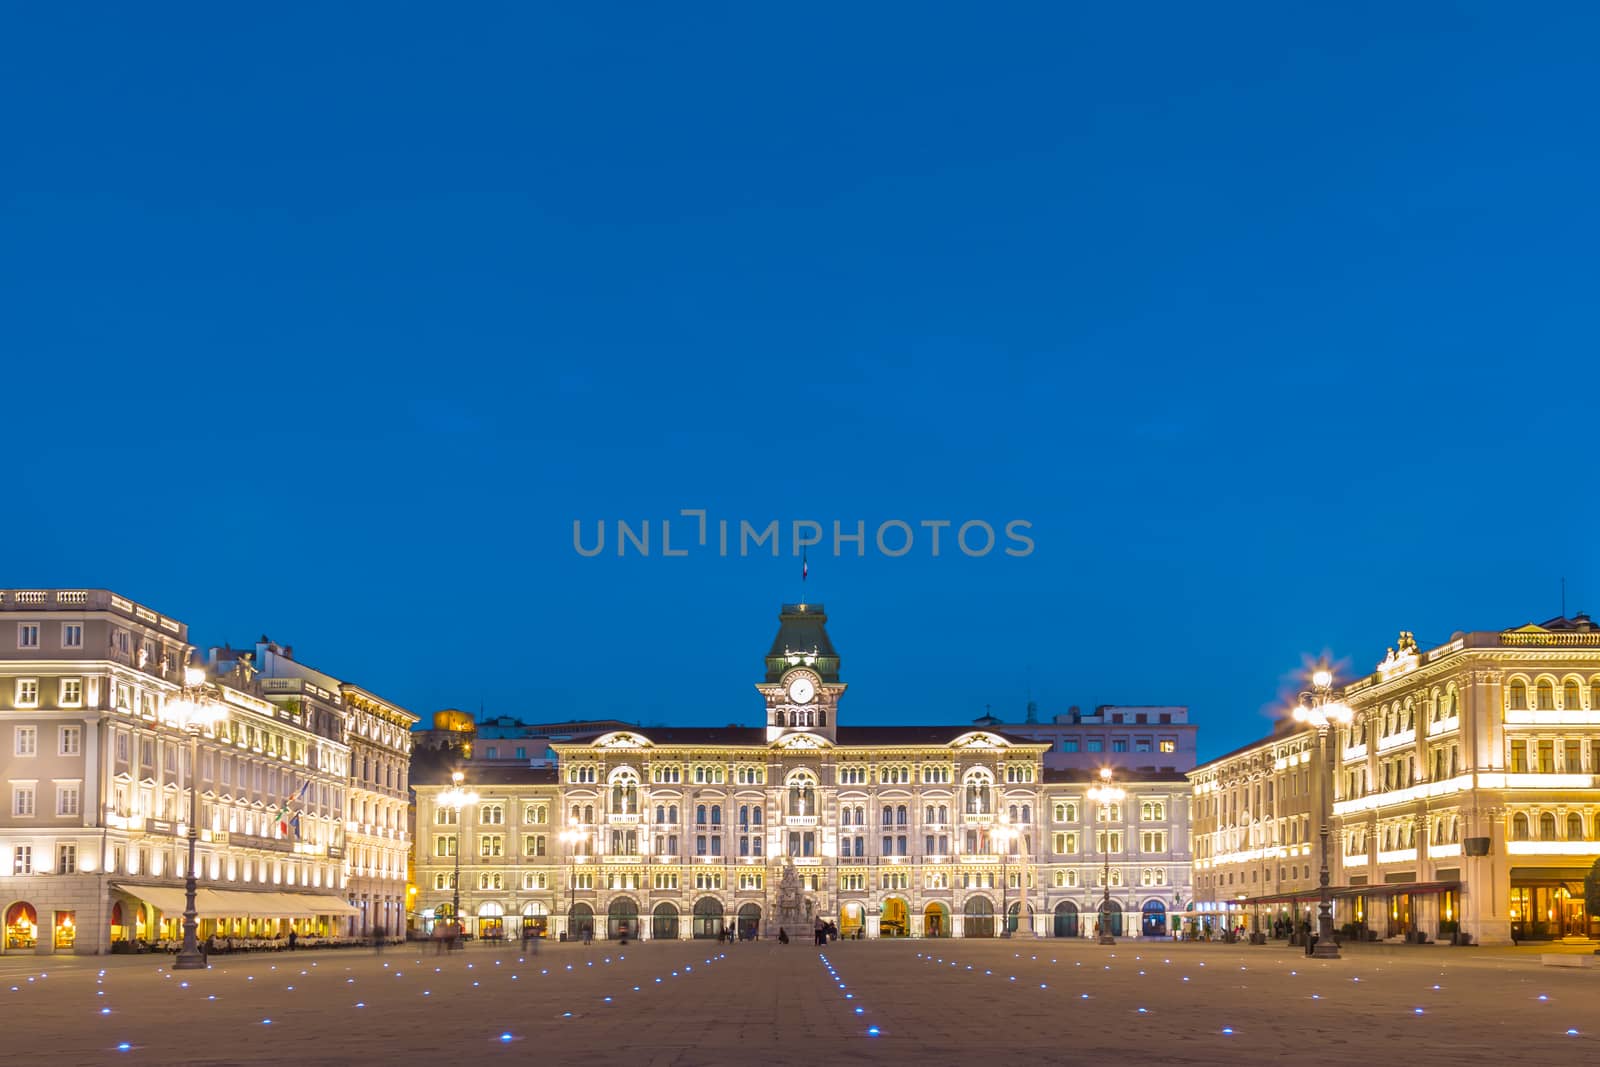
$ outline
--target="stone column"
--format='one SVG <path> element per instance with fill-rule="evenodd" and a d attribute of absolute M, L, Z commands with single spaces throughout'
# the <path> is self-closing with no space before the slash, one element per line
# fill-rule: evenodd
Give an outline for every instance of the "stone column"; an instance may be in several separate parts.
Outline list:
<path fill-rule="evenodd" d="M 1472 823 L 1473 835 L 1490 837 L 1489 855 L 1481 857 L 1463 856 L 1462 917 L 1462 929 L 1471 934 L 1480 945 L 1511 944 L 1511 923 L 1509 901 L 1509 858 L 1506 854 L 1505 808 L 1496 802 L 1481 808 Z"/>

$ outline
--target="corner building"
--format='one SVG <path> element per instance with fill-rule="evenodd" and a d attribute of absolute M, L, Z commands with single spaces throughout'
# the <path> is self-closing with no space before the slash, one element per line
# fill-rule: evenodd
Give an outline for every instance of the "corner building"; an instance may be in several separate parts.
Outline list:
<path fill-rule="evenodd" d="M 1600 626 L 1582 614 L 1500 631 L 1459 632 L 1437 647 L 1422 650 L 1406 631 L 1373 672 L 1344 686 L 1341 699 L 1354 712 L 1351 725 L 1330 730 L 1325 754 L 1315 731 L 1287 722 L 1271 737 L 1198 767 L 1189 776 L 1194 787 L 1198 891 L 1207 904 L 1250 912 L 1288 910 L 1304 918 L 1318 898 L 1319 783 L 1332 767 L 1329 860 L 1337 924 L 1349 935 L 1380 939 L 1468 935 L 1480 944 L 1593 936 L 1600 924 L 1584 907 L 1583 878 L 1600 853 Z"/>
<path fill-rule="evenodd" d="M 1128 893 L 1146 868 L 1161 867 L 1162 890 L 1146 892 L 1165 910 L 1175 884 L 1188 884 L 1187 844 L 1162 833 L 1160 859 L 1138 856 L 1120 821 L 1139 819 L 1141 794 L 1132 782 L 1125 812 L 1095 813 L 1082 801 L 1087 780 L 1046 781 L 1042 759 L 1049 746 L 988 729 L 946 726 L 849 726 L 839 721 L 844 684 L 821 604 L 785 604 L 757 689 L 766 710 L 764 726 L 611 730 L 592 739 L 553 744 L 555 767 L 460 767 L 478 802 L 457 814 L 438 802 L 449 773 L 417 783 L 419 918 L 422 929 L 451 914 L 455 849 L 460 849 L 462 919 L 479 938 L 517 937 L 524 925 L 543 932 L 670 939 L 806 935 L 818 917 L 838 924 L 842 937 L 994 937 L 1005 931 L 1086 936 L 1092 924 L 1076 921 L 1081 910 L 1099 911 L 1104 856 L 1094 850 L 1096 815 L 1119 819 L 1118 832 L 1099 836 L 1118 849 L 1112 897 L 1142 912 L 1146 901 Z M 1171 803 L 1188 804 L 1181 783 Z"/>

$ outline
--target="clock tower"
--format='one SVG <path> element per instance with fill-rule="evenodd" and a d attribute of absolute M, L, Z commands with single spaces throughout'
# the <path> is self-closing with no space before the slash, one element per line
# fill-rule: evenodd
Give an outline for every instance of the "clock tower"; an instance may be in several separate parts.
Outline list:
<path fill-rule="evenodd" d="M 766 657 L 766 678 L 756 686 L 765 699 L 767 711 L 767 739 L 769 743 L 790 734 L 810 734 L 835 741 L 837 701 L 847 686 L 838 677 L 839 660 L 826 631 L 824 606 L 819 603 L 784 604 L 780 611 L 780 628 Z"/>

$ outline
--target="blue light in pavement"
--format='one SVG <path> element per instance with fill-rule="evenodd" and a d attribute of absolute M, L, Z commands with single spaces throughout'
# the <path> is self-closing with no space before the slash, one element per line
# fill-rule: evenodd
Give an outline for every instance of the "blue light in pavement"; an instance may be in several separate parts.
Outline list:
<path fill-rule="evenodd" d="M 868 1028 L 867 1032 L 868 1036 L 873 1036 L 875 1037 L 880 1035 L 880 1029 L 875 1026 Z"/>
<path fill-rule="evenodd" d="M 513 1040 L 513 1035 L 509 1032 L 503 1032 L 499 1037 L 499 1041 L 508 1043 Z"/>

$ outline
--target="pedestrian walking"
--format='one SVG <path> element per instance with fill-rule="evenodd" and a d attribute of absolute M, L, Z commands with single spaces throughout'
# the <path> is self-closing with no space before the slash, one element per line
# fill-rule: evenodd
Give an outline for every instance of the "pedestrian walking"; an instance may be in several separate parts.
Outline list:
<path fill-rule="evenodd" d="M 288 935 L 288 948 L 291 952 L 296 949 L 298 940 L 298 932 L 291 928 Z"/>
<path fill-rule="evenodd" d="M 786 931 L 784 928 L 780 927 L 778 933 L 778 939 L 780 944 L 786 945 L 790 942 Z"/>
<path fill-rule="evenodd" d="M 583 928 L 583 939 L 585 946 L 591 945 L 593 937 L 593 929 L 591 924 L 585 924 Z"/>

